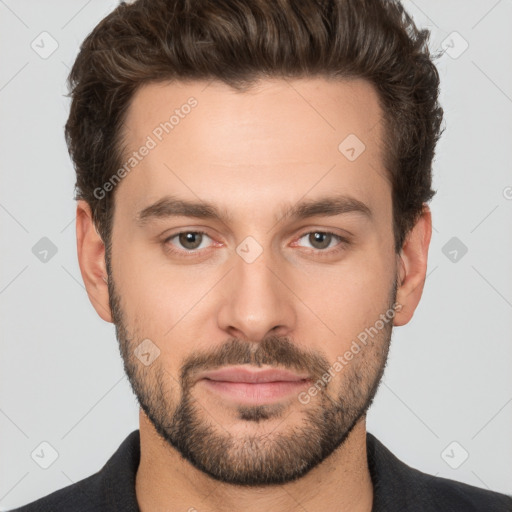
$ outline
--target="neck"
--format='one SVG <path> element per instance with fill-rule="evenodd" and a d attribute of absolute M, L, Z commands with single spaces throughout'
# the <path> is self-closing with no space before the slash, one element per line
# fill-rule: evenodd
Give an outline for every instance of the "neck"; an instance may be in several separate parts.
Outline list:
<path fill-rule="evenodd" d="M 246 512 L 260 512 L 265 509 L 277 512 L 290 512 L 302 509 L 312 512 L 372 512 L 373 488 L 367 461 L 365 415 L 361 418 L 343 444 L 330 456 L 300 479 L 283 485 L 251 488 L 235 486 L 217 481 L 199 470 L 182 457 L 176 450 L 160 437 L 144 413 L 140 410 L 140 431 L 141 457 L 136 476 L 136 495 L 141 512 L 152 512 L 158 510 L 175 511 L 179 510 L 194 511 L 211 510 L 217 512 L 227 512 L 240 509 Z"/>

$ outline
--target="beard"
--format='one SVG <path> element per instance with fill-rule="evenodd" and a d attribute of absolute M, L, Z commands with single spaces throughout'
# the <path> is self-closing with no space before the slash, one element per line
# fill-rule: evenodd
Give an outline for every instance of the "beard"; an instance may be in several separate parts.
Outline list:
<path fill-rule="evenodd" d="M 125 371 L 140 406 L 163 440 L 196 468 L 216 480 L 233 485 L 250 487 L 280 485 L 299 479 L 324 460 L 343 444 L 357 423 L 364 417 L 376 394 L 385 369 L 391 340 L 392 321 L 387 322 L 364 346 L 330 381 L 318 388 L 318 394 L 306 404 L 277 402 L 272 404 L 236 406 L 236 420 L 248 428 L 232 433 L 209 415 L 201 401 L 194 397 L 195 375 L 199 372 L 226 366 L 248 364 L 255 366 L 265 365 L 294 370 L 311 375 L 314 384 L 334 366 L 322 354 L 305 351 L 286 337 L 270 336 L 257 343 L 253 343 L 233 338 L 207 353 L 192 351 L 180 367 L 180 375 L 175 379 L 162 363 L 162 358 L 157 358 L 147 367 L 135 356 L 134 351 L 144 338 L 134 331 L 130 333 L 110 271 L 108 283 L 110 307 Z M 394 310 L 397 287 L 395 280 L 387 311 Z M 285 422 L 291 414 L 300 414 L 300 421 Z M 271 431 L 267 424 L 270 420 L 280 423 Z M 255 424 L 259 424 L 264 428 L 258 434 Z M 207 405 L 215 407 L 211 400 Z M 257 432 L 248 432 L 252 427 Z"/>

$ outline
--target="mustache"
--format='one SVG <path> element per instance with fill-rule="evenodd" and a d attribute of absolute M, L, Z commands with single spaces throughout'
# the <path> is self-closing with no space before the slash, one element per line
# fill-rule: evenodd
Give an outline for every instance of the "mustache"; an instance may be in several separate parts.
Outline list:
<path fill-rule="evenodd" d="M 329 370 L 328 360 L 323 356 L 298 346 L 286 337 L 270 336 L 257 343 L 234 338 L 221 345 L 212 352 L 196 352 L 187 358 L 180 371 L 180 378 L 183 386 L 190 384 L 198 373 L 226 366 L 230 366 L 248 364 L 260 367 L 265 365 L 283 368 L 300 373 L 307 373 L 313 376 L 316 380 Z"/>

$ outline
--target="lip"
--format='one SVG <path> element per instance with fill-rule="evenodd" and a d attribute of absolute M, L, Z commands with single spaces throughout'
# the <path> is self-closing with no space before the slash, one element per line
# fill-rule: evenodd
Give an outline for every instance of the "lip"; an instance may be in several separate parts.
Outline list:
<path fill-rule="evenodd" d="M 292 394 L 297 394 L 305 387 L 310 385 L 311 379 L 310 375 L 300 375 L 283 369 L 263 369 L 253 370 L 239 366 L 219 369 L 202 374 L 199 380 L 208 390 L 229 400 L 247 405 L 268 404 L 288 397 Z"/>
<path fill-rule="evenodd" d="M 271 403 L 288 398 L 291 395 L 296 395 L 301 392 L 304 388 L 310 385 L 310 380 L 288 381 L 281 381 L 261 383 L 218 381 L 206 379 L 202 379 L 201 382 L 209 391 L 221 396 L 226 399 L 239 403 L 250 405 L 258 405 Z"/>
<path fill-rule="evenodd" d="M 296 382 L 306 380 L 312 378 L 306 374 L 296 374 L 287 370 L 274 368 L 251 370 L 249 368 L 241 366 L 233 366 L 206 372 L 199 376 L 199 380 L 204 379 L 215 381 L 256 384 L 280 382 Z"/>

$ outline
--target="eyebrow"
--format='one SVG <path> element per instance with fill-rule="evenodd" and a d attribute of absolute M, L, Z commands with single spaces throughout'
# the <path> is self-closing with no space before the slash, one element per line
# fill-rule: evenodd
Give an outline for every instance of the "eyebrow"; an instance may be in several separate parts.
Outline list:
<path fill-rule="evenodd" d="M 173 196 L 165 196 L 154 203 L 144 208 L 136 214 L 136 221 L 138 225 L 143 226 L 152 220 L 179 216 L 203 219 L 217 220 L 226 223 L 231 223 L 232 217 L 226 209 L 220 209 L 213 204 L 205 201 L 191 201 L 177 198 Z M 301 201 L 284 209 L 282 214 L 274 219 L 277 223 L 286 218 L 294 220 L 300 220 L 317 216 L 327 217 L 350 213 L 358 213 L 370 220 L 372 219 L 372 211 L 366 204 L 355 198 L 344 195 L 322 197 L 317 199 Z"/>

